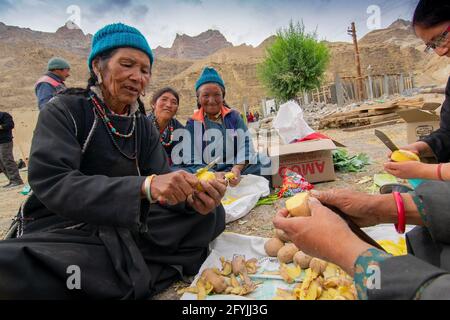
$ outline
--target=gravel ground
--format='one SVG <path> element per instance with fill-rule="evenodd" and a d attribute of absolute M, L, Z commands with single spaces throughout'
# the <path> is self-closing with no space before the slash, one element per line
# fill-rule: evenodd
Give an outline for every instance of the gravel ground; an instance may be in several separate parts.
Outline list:
<path fill-rule="evenodd" d="M 353 174 L 337 174 L 337 180 L 329 183 L 317 184 L 315 189 L 322 190 L 333 188 L 350 188 L 355 190 L 366 191 L 371 186 L 371 182 L 360 184 L 356 183 L 366 176 L 373 177 L 374 174 L 382 172 L 382 163 L 386 160 L 387 148 L 373 135 L 374 129 L 368 129 L 355 132 L 344 132 L 341 130 L 324 130 L 323 133 L 342 143 L 347 146 L 348 150 L 351 154 L 363 152 L 369 155 L 372 160 L 372 164 L 366 168 L 364 172 Z M 285 200 L 281 200 L 273 206 L 264 206 L 258 207 L 251 211 L 247 216 L 240 220 L 227 225 L 226 231 L 247 235 L 266 237 L 271 237 L 273 233 L 273 229 L 272 220 L 278 208 L 283 206 Z M 0 187 L 0 237 L 4 237 L 13 217 L 26 197 L 20 194 L 21 188 L 5 191 Z M 406 145 L 406 124 L 396 124 L 398 125 L 387 126 L 382 128 L 399 146 Z M 169 300 L 175 300 L 180 298 L 176 293 L 178 289 L 186 286 L 186 284 L 181 283 L 177 283 L 163 293 L 154 299 Z M 0 174 L 0 186 L 4 185 L 8 183 L 4 174 Z M 27 181 L 27 171 L 22 169 L 21 174 L 24 181 Z"/>

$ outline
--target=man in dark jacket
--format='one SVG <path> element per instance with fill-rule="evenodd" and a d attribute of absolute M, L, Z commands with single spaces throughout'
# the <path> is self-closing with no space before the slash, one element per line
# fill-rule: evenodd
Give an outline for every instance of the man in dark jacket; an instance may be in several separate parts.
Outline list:
<path fill-rule="evenodd" d="M 14 128 L 14 124 L 12 116 L 8 113 L 4 112 L 0 112 L 0 172 L 4 172 L 9 180 L 9 184 L 3 187 L 6 188 L 10 188 L 22 185 L 23 183 L 22 179 L 21 179 L 17 165 L 14 160 L 13 154 L 12 129 Z"/>
<path fill-rule="evenodd" d="M 48 72 L 37 81 L 35 87 L 35 92 L 38 99 L 38 105 L 40 111 L 44 106 L 52 97 L 66 89 L 64 81 L 70 76 L 70 67 L 69 63 L 65 60 L 61 58 L 56 57 L 49 60 L 47 68 Z"/>

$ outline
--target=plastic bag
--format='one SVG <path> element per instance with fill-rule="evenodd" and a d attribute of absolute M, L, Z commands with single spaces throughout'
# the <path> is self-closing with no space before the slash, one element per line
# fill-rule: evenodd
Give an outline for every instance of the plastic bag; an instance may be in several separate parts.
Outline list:
<path fill-rule="evenodd" d="M 242 179 L 238 186 L 232 188 L 228 188 L 222 201 L 226 214 L 226 223 L 229 223 L 239 219 L 245 216 L 254 208 L 261 197 L 265 197 L 270 194 L 269 181 L 262 177 L 253 175 L 242 176 Z"/>
<path fill-rule="evenodd" d="M 300 106 L 296 102 L 292 100 L 280 106 L 280 108 L 276 118 L 272 126 L 278 131 L 279 135 L 285 144 L 289 144 L 295 140 L 302 139 L 307 136 L 315 132 L 305 121 L 303 117 L 303 112 Z"/>

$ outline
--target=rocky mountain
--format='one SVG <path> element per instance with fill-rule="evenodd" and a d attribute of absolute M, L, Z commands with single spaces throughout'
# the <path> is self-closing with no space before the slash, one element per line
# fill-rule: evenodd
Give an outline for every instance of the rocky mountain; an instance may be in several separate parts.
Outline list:
<path fill-rule="evenodd" d="M 202 33 L 197 36 L 193 37 L 183 34 L 184 35 L 177 34 L 175 39 L 171 48 L 156 47 L 155 51 L 155 57 L 165 57 L 179 59 L 202 59 L 212 54 L 221 49 L 234 46 L 218 31 L 216 30 L 209 30 Z"/>
<path fill-rule="evenodd" d="M 35 31 L 28 28 L 23 28 L 12 26 L 8 26 L 1 22 L 0 23 L 0 42 L 15 45 L 21 44 L 25 42 L 38 43 L 40 47 L 45 47 L 66 50 L 74 53 L 87 55 L 89 53 L 92 36 L 89 34 L 85 35 L 82 30 L 75 25 L 71 25 L 67 24 L 61 27 L 54 33 Z"/>
<path fill-rule="evenodd" d="M 181 102 L 179 113 L 180 118 L 185 119 L 191 114 L 196 105 L 196 98 L 194 90 L 195 82 L 205 66 L 212 66 L 218 69 L 224 79 L 227 89 L 226 101 L 232 106 L 241 109 L 244 103 L 250 106 L 257 106 L 267 94 L 257 77 L 257 67 L 265 58 L 265 49 L 275 40 L 273 35 L 256 47 L 245 45 L 233 46 L 217 31 L 210 30 L 195 37 L 178 35 L 171 49 L 158 48 L 154 50 L 156 58 L 150 88 L 145 102 L 148 108 L 152 92 L 164 86 L 172 86 L 180 92 Z M 67 85 L 84 87 L 88 76 L 86 62 L 92 36 L 83 34 L 81 30 L 72 29 L 65 26 L 52 33 L 39 32 L 21 28 L 7 26 L 0 23 L 0 110 L 25 107 L 36 108 L 36 100 L 34 96 L 34 83 L 45 70 L 47 61 L 53 56 L 62 56 L 68 59 L 72 65 L 72 76 L 67 80 Z M 368 65 L 372 65 L 372 74 L 380 74 L 416 71 L 420 84 L 434 84 L 443 85 L 448 78 L 450 71 L 447 61 L 434 56 L 430 57 L 423 52 L 423 45 L 411 34 L 410 23 L 398 20 L 388 28 L 371 32 L 360 40 L 362 70 L 366 74 Z M 328 42 L 332 57 L 327 73 L 327 80 L 332 81 L 335 73 L 345 76 L 355 75 L 354 51 L 352 43 L 341 42 L 337 43 Z"/>
<path fill-rule="evenodd" d="M 423 45 L 422 41 L 415 36 L 413 28 L 411 22 L 401 19 L 399 19 L 390 25 L 388 28 L 384 29 L 375 30 L 369 33 L 363 37 L 359 42 L 363 45 L 390 44 L 396 45 L 402 47 L 414 47 Z"/>

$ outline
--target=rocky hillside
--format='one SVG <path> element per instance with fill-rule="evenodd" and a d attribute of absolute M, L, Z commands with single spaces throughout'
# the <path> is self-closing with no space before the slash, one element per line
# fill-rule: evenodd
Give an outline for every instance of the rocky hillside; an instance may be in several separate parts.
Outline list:
<path fill-rule="evenodd" d="M 401 19 L 399 19 L 392 24 L 386 29 L 375 30 L 369 33 L 360 40 L 361 45 L 392 44 L 402 47 L 417 47 L 423 45 L 422 41 L 415 36 L 414 31 L 412 27 L 411 22 Z"/>
<path fill-rule="evenodd" d="M 257 67 L 265 57 L 265 48 L 273 42 L 274 36 L 270 37 L 256 47 L 244 45 L 232 46 L 220 32 L 210 30 L 195 37 L 177 36 L 171 49 L 155 48 L 156 57 L 151 86 L 145 103 L 149 104 L 151 93 L 158 88 L 169 85 L 180 91 L 181 95 L 180 117 L 185 118 L 191 114 L 196 104 L 194 85 L 203 68 L 207 66 L 216 67 L 224 78 L 227 88 L 227 103 L 241 109 L 244 103 L 250 106 L 258 106 L 267 93 L 257 78 Z M 66 57 L 73 65 L 72 76 L 66 83 L 70 86 L 85 86 L 87 75 L 86 61 L 92 36 L 83 34 L 81 30 L 73 30 L 64 26 L 54 33 L 46 33 L 0 24 L 0 109 L 7 109 L 25 107 L 35 108 L 36 104 L 33 87 L 36 80 L 44 71 L 49 58 L 56 55 Z M 388 28 L 371 32 L 360 40 L 362 69 L 367 73 L 367 67 L 371 65 L 373 74 L 414 71 L 419 75 L 419 84 L 433 84 L 444 85 L 450 72 L 447 60 L 423 54 L 423 46 L 414 36 L 408 22 L 398 21 Z M 332 58 L 327 73 L 328 80 L 332 80 L 335 72 L 345 76 L 355 75 L 354 52 L 352 43 L 327 43 L 332 53 Z"/>
<path fill-rule="evenodd" d="M 212 54 L 221 49 L 234 46 L 218 31 L 216 30 L 209 30 L 191 38 L 190 36 L 177 34 L 175 39 L 171 48 L 156 47 L 155 51 L 155 55 L 161 57 L 165 57 L 177 59 L 202 59 Z"/>
<path fill-rule="evenodd" d="M 28 28 L 21 28 L 13 26 L 8 26 L 1 22 L 0 23 L 0 43 L 4 43 L 16 46 L 27 42 L 34 43 L 38 43 L 42 47 L 52 48 L 66 50 L 75 54 L 86 55 L 89 53 L 92 36 L 91 34 L 85 35 L 82 30 L 76 27 L 76 24 L 72 29 L 68 24 L 61 27 L 54 33 L 35 31 Z"/>

